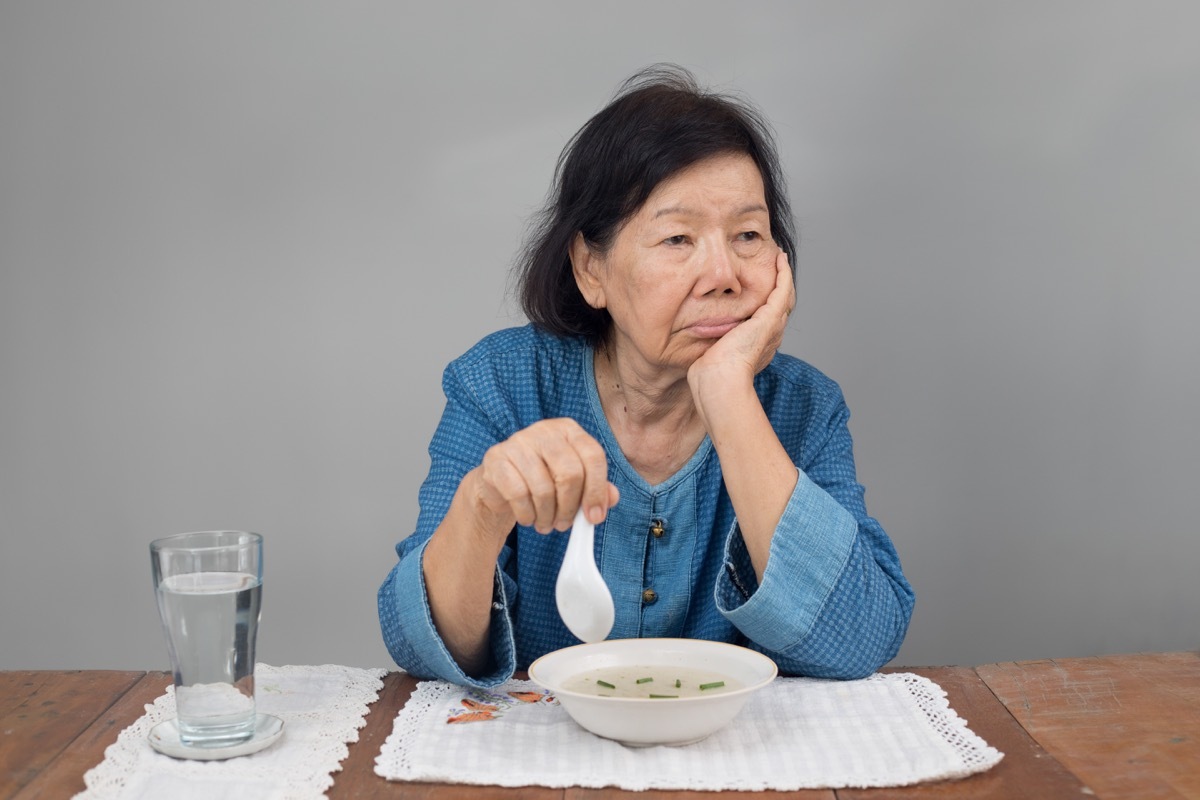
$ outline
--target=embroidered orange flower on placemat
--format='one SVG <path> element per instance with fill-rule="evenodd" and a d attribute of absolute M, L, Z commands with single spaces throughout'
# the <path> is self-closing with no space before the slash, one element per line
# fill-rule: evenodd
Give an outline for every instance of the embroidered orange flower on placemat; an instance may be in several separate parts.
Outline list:
<path fill-rule="evenodd" d="M 550 703 L 556 703 L 555 697 L 547 693 L 535 691 L 513 691 L 507 693 L 510 697 L 514 698 L 523 703 L 536 703 L 544 700 Z"/>
<path fill-rule="evenodd" d="M 501 716 L 510 708 L 523 704 L 534 704 L 538 703 L 557 704 L 557 700 L 548 692 L 532 690 L 528 691 L 511 691 L 501 694 L 476 690 L 468 690 L 467 694 L 460 699 L 461 711 L 456 707 L 449 709 L 446 724 L 454 724 L 494 720 Z"/>

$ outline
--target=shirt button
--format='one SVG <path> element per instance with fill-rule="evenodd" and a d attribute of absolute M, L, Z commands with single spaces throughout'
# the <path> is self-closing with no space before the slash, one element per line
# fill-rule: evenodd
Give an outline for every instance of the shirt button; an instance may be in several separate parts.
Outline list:
<path fill-rule="evenodd" d="M 659 519 L 653 520 L 649 531 L 654 538 L 661 538 L 665 532 L 665 526 L 663 521 Z"/>
<path fill-rule="evenodd" d="M 653 589 L 647 588 L 642 592 L 642 599 L 644 604 L 653 604 L 658 598 L 657 592 Z"/>

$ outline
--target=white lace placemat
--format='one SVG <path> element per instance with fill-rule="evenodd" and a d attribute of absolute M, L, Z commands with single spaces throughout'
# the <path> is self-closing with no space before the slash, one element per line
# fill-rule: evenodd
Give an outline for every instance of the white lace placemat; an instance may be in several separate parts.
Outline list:
<path fill-rule="evenodd" d="M 321 798 L 334 781 L 330 774 L 341 769 L 340 763 L 348 754 L 347 743 L 356 742 L 370 704 L 377 699 L 386 670 L 354 668 L 334 665 L 274 667 L 257 663 L 255 673 L 257 712 L 277 715 L 285 722 L 282 738 L 267 749 L 251 755 L 220 761 L 182 761 L 158 753 L 150 747 L 147 736 L 155 724 L 175 716 L 174 686 L 168 688 L 140 718 L 120 733 L 116 742 L 106 749 L 104 761 L 83 776 L 88 790 L 76 795 L 76 800 L 131 800 L 138 798 L 170 798 L 174 800 L 248 799 L 259 800 Z"/>
<path fill-rule="evenodd" d="M 944 691 L 934 682 L 914 674 L 892 673 L 846 682 L 797 678 L 779 679 L 753 696 L 733 722 L 701 742 L 681 747 L 629 748 L 591 734 L 575 724 L 555 700 L 532 682 L 512 681 L 490 692 L 477 692 L 440 681 L 421 682 L 399 715 L 376 761 L 375 773 L 387 779 L 488 785 L 680 790 L 783 790 L 899 786 L 968 775 L 992 768 L 1004 756 L 977 736 L 949 706 Z"/>

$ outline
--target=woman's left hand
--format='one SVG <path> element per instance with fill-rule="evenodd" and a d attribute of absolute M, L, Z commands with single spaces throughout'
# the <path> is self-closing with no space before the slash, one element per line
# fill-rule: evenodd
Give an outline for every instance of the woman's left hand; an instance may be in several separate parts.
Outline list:
<path fill-rule="evenodd" d="M 694 391 L 710 377 L 719 377 L 723 380 L 753 378 L 768 365 L 781 345 L 789 316 L 795 304 L 794 284 L 786 253 L 780 250 L 776 258 L 775 285 L 763 304 L 745 321 L 726 334 L 689 368 L 688 379 Z"/>

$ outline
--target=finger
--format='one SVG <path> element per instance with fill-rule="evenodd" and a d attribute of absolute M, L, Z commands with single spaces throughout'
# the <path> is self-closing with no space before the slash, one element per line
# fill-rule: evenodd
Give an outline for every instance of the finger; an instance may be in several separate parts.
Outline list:
<path fill-rule="evenodd" d="M 544 459 L 542 451 L 543 445 L 538 436 L 527 429 L 508 440 L 511 446 L 505 451 L 514 467 L 526 485 L 527 501 L 532 508 L 532 517 L 521 524 L 530 525 L 540 533 L 548 533 L 553 530 L 557 508 L 556 489 L 553 475 Z M 524 501 L 518 498 L 513 499 L 524 507 Z"/>
<path fill-rule="evenodd" d="M 525 476 L 530 488 L 531 499 L 535 510 L 535 518 L 533 526 L 537 532 L 545 534 L 554 531 L 559 514 L 558 509 L 558 489 L 553 471 L 542 457 L 531 460 L 526 468 Z"/>
<path fill-rule="evenodd" d="M 569 439 L 582 466 L 582 485 L 578 505 L 583 508 L 586 518 L 595 525 L 603 521 L 610 506 L 607 456 L 602 446 L 582 428 L 578 428 Z"/>
<path fill-rule="evenodd" d="M 490 487 L 519 525 L 532 525 L 536 517 L 536 510 L 533 504 L 531 492 L 521 470 L 509 457 L 510 442 L 505 442 L 490 448 L 483 458 L 481 476 L 486 487 Z"/>
<path fill-rule="evenodd" d="M 775 283 L 761 305 L 755 311 L 752 317 L 768 321 L 777 315 L 785 317 L 789 312 L 794 299 L 794 294 L 790 271 L 787 265 L 786 256 L 781 250 L 776 258 L 776 268 Z"/>
<path fill-rule="evenodd" d="M 781 252 L 780 276 L 787 288 L 788 293 L 792 300 L 795 301 L 795 276 L 790 264 L 790 259 L 786 252 Z"/>
<path fill-rule="evenodd" d="M 580 455 L 567 437 L 556 437 L 546 441 L 542 455 L 551 475 L 555 489 L 555 503 L 553 528 L 557 530 L 568 530 L 571 526 L 576 512 L 580 505 L 585 479 L 585 466 Z"/>
<path fill-rule="evenodd" d="M 795 292 L 794 281 L 789 264 L 787 254 L 781 250 L 776 260 L 777 271 L 775 288 L 773 294 L 778 293 L 783 303 L 783 310 L 786 315 L 791 313 L 795 306 Z"/>

